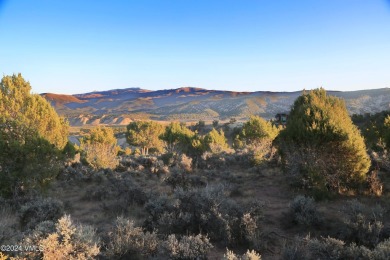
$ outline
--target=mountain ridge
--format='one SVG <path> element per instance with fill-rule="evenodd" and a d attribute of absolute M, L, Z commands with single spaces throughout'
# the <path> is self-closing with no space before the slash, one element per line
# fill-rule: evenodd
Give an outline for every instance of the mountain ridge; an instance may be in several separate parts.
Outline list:
<path fill-rule="evenodd" d="M 70 95 L 50 93 L 40 94 L 51 103 L 58 113 L 68 118 L 71 125 L 98 124 L 124 124 L 137 119 L 193 121 L 201 120 L 222 120 L 234 117 L 238 119 L 247 118 L 251 115 L 259 115 L 266 118 L 273 118 L 275 114 L 285 111 L 289 111 L 294 101 L 303 91 L 284 92 L 262 91 L 247 92 L 218 90 L 210 90 L 202 88 L 182 87 L 183 88 L 156 90 L 149 90 L 138 88 L 115 89 L 103 91 L 99 91 Z M 390 88 L 373 89 L 350 91 L 329 90 L 327 93 L 344 99 L 348 110 L 350 114 L 376 113 L 390 108 Z"/>

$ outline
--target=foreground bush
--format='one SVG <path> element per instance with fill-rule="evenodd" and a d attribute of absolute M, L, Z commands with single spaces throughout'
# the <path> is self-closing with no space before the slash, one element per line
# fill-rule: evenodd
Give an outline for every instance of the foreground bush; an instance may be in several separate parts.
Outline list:
<path fill-rule="evenodd" d="M 69 216 L 65 216 L 58 220 L 55 226 L 55 232 L 48 234 L 43 234 L 43 232 L 38 232 L 35 234 L 40 236 L 34 240 L 34 245 L 39 245 L 40 250 L 33 252 L 26 252 L 22 255 L 30 259 L 92 259 L 98 255 L 100 251 L 98 244 L 99 244 L 99 240 L 96 235 L 94 229 L 88 226 L 81 225 L 77 226 L 73 224 L 71 219 Z M 40 226 L 41 230 L 42 226 Z"/>
<path fill-rule="evenodd" d="M 168 255 L 170 259 L 184 259 L 182 260 L 189 259 L 187 260 L 196 259 L 207 259 L 206 256 L 207 252 L 213 247 L 209 240 L 206 236 L 199 234 L 195 236 L 183 236 L 179 239 L 173 234 L 168 236 L 167 240 L 163 244 L 163 248 L 164 252 Z"/>
<path fill-rule="evenodd" d="M 361 183 L 365 181 L 370 165 L 370 159 L 366 151 L 366 147 L 363 139 L 358 129 L 352 122 L 346 109 L 344 101 L 336 97 L 328 96 L 324 89 L 317 89 L 304 94 L 296 100 L 290 113 L 286 128 L 280 133 L 279 140 L 279 144 L 282 154 L 283 161 L 288 172 L 300 178 L 306 185 L 314 189 L 331 190 L 340 192 L 344 192 L 350 189 L 357 189 Z"/>
<path fill-rule="evenodd" d="M 41 222 L 50 220 L 55 222 L 64 215 L 64 207 L 62 202 L 58 200 L 50 198 L 40 199 L 39 198 L 27 203 L 21 207 L 20 214 L 20 222 L 22 227 L 28 229 L 34 229 L 36 225 Z"/>
<path fill-rule="evenodd" d="M 110 235 L 110 242 L 109 242 L 106 254 L 111 258 L 126 257 L 131 257 L 136 255 L 146 257 L 150 257 L 157 254 L 157 251 L 159 242 L 157 236 L 156 232 L 143 232 L 142 228 L 134 226 L 134 222 L 132 220 L 120 217 L 116 221 L 116 225 L 114 231 Z"/>
<path fill-rule="evenodd" d="M 248 250 L 247 251 L 246 253 L 241 256 L 241 257 L 236 255 L 234 252 L 227 249 L 227 251 L 223 258 L 225 260 L 261 260 L 261 255 L 256 252 L 253 249 L 252 251 Z"/>
<path fill-rule="evenodd" d="M 376 206 L 372 208 L 368 207 L 361 203 L 356 200 L 353 200 L 348 202 L 344 210 L 346 217 L 344 221 L 346 229 L 343 235 L 343 239 L 349 241 L 357 243 L 359 245 L 363 245 L 369 247 L 374 247 L 381 241 L 381 237 L 384 226 L 383 223 L 383 219 L 385 211 L 380 206 Z"/>
<path fill-rule="evenodd" d="M 309 225 L 318 224 L 320 220 L 319 215 L 316 208 L 315 203 L 313 198 L 308 198 L 301 195 L 297 196 L 297 198 L 296 196 L 290 205 L 290 213 L 292 216 L 294 222 L 301 225 Z"/>
<path fill-rule="evenodd" d="M 386 240 L 378 244 L 372 249 L 370 249 L 364 246 L 359 246 L 354 243 L 346 244 L 344 241 L 329 237 L 320 239 L 307 237 L 302 239 L 297 239 L 290 245 L 284 248 L 282 259 L 291 260 L 314 259 L 332 259 L 336 260 L 349 259 L 359 259 L 382 260 L 390 259 L 390 240 Z"/>
<path fill-rule="evenodd" d="M 238 243 L 251 243 L 251 239 L 256 238 L 256 233 L 259 226 L 258 222 L 261 217 L 262 205 L 255 204 L 245 207 L 235 204 L 232 200 L 228 199 L 224 186 L 221 185 L 217 186 L 208 186 L 204 188 L 194 188 L 186 190 L 178 188 L 174 191 L 173 198 L 161 197 L 150 201 L 144 206 L 149 215 L 147 220 L 144 223 L 144 227 L 151 231 L 155 229 L 164 234 L 179 234 L 181 235 L 207 233 L 211 241 L 218 242 L 226 245 Z"/>

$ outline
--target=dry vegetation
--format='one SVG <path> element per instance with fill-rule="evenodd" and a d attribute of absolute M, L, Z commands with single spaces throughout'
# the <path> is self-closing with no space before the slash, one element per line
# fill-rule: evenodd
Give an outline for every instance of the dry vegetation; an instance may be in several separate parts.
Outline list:
<path fill-rule="evenodd" d="M 241 126 L 234 126 L 235 120 L 222 125 L 213 121 L 213 128 L 202 121 L 189 127 L 178 122 L 163 126 L 155 122 L 131 122 L 122 134 L 105 127 L 94 128 L 83 134 L 79 147 L 63 143 L 60 151 L 39 135 L 31 140 L 26 138 L 24 125 L 5 117 L 0 117 L 8 128 L 1 128 L 0 176 L 4 181 L 0 183 L 0 229 L 1 259 L 252 259 L 390 259 L 390 188 L 388 146 L 389 117 L 383 129 L 385 141 L 373 139 L 377 146 L 366 145 L 359 131 L 350 119 L 341 100 L 327 97 L 323 90 L 316 90 L 297 99 L 287 126 L 283 128 L 255 116 Z M 115 135 L 125 137 L 132 146 L 118 147 Z M 16 136 L 21 139 L 10 141 Z M 7 157 L 11 152 L 14 158 Z"/>
<path fill-rule="evenodd" d="M 279 165 L 269 164 L 253 167 L 245 163 L 239 164 L 232 157 L 222 166 L 216 162 L 214 169 L 195 169 L 188 173 L 182 166 L 171 167 L 164 174 L 153 171 L 153 162 L 160 158 L 137 156 L 124 156 L 117 170 L 95 170 L 77 163 L 67 166 L 44 195 L 28 194 L 1 201 L 1 244 L 27 244 L 42 245 L 49 250 L 44 253 L 4 253 L 18 257 L 39 258 L 44 256 L 50 260 L 50 255 L 60 251 L 68 259 L 90 258 L 96 255 L 101 259 L 193 259 L 197 258 L 220 259 L 253 259 L 259 253 L 263 259 L 343 259 L 344 254 L 363 254 L 362 260 L 372 255 L 371 259 L 386 259 L 389 248 L 387 242 L 390 232 L 388 193 L 389 187 L 385 172 L 380 173 L 385 179 L 385 191 L 381 197 L 369 196 L 357 196 L 351 197 L 338 195 L 331 199 L 317 202 L 302 195 L 302 190 L 291 188 Z M 258 253 L 246 253 L 251 249 Z M 332 253 L 327 247 L 338 251 Z M 334 258 L 329 254 L 339 255 Z"/>

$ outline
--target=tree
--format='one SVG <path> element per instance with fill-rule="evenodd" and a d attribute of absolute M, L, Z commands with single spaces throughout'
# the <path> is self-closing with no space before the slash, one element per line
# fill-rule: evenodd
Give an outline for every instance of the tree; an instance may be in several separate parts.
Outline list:
<path fill-rule="evenodd" d="M 370 159 L 366 151 L 366 147 L 364 141 L 357 127 L 353 124 L 342 99 L 332 96 L 328 96 L 325 90 L 321 88 L 302 94 L 295 102 L 290 113 L 286 127 L 280 134 L 279 143 L 286 168 L 290 172 L 302 177 L 305 183 L 315 189 L 327 190 L 332 189 L 340 192 L 364 181 L 370 166 Z"/>
<path fill-rule="evenodd" d="M 161 152 L 163 146 L 163 142 L 158 138 L 164 131 L 164 126 L 156 122 L 150 121 L 137 121 L 130 123 L 127 127 L 127 134 L 126 132 L 127 141 L 130 145 L 137 146 L 141 147 L 142 154 L 147 155 L 150 148 L 154 148 Z"/>
<path fill-rule="evenodd" d="M 108 127 L 102 127 L 98 126 L 98 127 L 93 128 L 89 134 L 83 138 L 83 142 L 86 143 L 97 143 L 106 144 L 112 146 L 116 146 L 117 144 L 117 140 L 115 137 L 113 129 Z"/>
<path fill-rule="evenodd" d="M 87 163 L 96 169 L 103 168 L 115 168 L 118 164 L 117 155 L 119 148 L 117 145 L 117 141 L 114 135 L 114 132 L 112 128 L 102 127 L 97 127 L 92 129 L 90 133 L 82 139 L 80 145 L 83 152 L 83 156 Z"/>
<path fill-rule="evenodd" d="M 204 141 L 207 147 L 207 149 L 214 153 L 214 152 L 218 153 L 224 151 L 226 151 L 229 147 L 228 143 L 223 131 L 222 130 L 218 131 L 213 128 L 204 138 Z"/>
<path fill-rule="evenodd" d="M 24 80 L 20 73 L 19 75 L 4 76 L 0 83 L 0 193 L 3 195 L 9 195 L 16 190 L 39 187 L 46 184 L 55 177 L 59 169 L 59 150 L 63 148 L 67 142 L 68 125 L 64 119 L 58 116 L 56 112 L 45 99 L 38 95 L 34 94 L 30 94 L 31 88 L 30 84 Z"/>
<path fill-rule="evenodd" d="M 173 153 L 188 153 L 189 150 L 191 145 L 192 140 L 191 140 L 195 133 L 188 128 L 187 127 L 184 123 L 172 122 L 165 128 L 165 129 L 164 133 L 160 135 L 160 139 L 164 141 L 165 141 L 166 145 L 167 151 Z"/>
<path fill-rule="evenodd" d="M 279 132 L 279 129 L 266 120 L 258 116 L 251 116 L 249 120 L 243 125 L 241 132 L 239 135 L 239 139 L 249 145 L 249 144 L 258 142 L 262 139 L 267 139 L 271 140 L 271 141 L 275 139 Z"/>
<path fill-rule="evenodd" d="M 0 123 L 3 123 L 8 120 L 18 122 L 32 129 L 36 130 L 38 134 L 55 146 L 56 148 L 60 149 L 64 148 L 67 142 L 68 132 L 69 127 L 65 119 L 59 116 L 49 102 L 39 95 L 37 94 L 30 94 L 31 88 L 30 84 L 24 80 L 20 73 L 19 75 L 5 76 L 3 77 L 0 83 Z"/>
<path fill-rule="evenodd" d="M 273 141 L 279 133 L 280 129 L 272 124 L 272 123 L 258 116 L 251 116 L 249 120 L 243 124 L 241 130 L 234 140 L 234 147 L 239 148 L 247 147 L 249 151 L 250 161 L 255 165 L 259 165 L 265 162 L 269 161 L 273 159 L 275 154 L 275 150 L 273 145 Z"/>
<path fill-rule="evenodd" d="M 387 149 L 390 149 L 390 115 L 387 115 L 385 119 L 384 120 L 383 129 L 385 129 L 381 132 L 383 132 L 383 140 L 385 143 Z"/>

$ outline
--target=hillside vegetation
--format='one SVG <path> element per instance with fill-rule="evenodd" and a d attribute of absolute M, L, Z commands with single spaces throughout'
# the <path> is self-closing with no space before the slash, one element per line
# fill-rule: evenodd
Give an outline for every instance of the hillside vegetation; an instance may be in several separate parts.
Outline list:
<path fill-rule="evenodd" d="M 321 89 L 305 92 L 295 99 L 286 126 L 253 114 L 241 124 L 232 119 L 225 124 L 215 119 L 211 125 L 202 120 L 192 125 L 176 122 L 165 124 L 154 121 L 142 120 L 129 123 L 126 128 L 91 127 L 80 132 L 79 146 L 66 141 L 68 125 L 53 109 L 45 99 L 30 93 L 29 83 L 19 75 L 3 76 L 0 95 L 1 122 L 0 137 L 0 229 L 1 259 L 260 259 L 390 259 L 390 161 L 388 150 L 390 131 L 390 116 L 383 114 L 350 117 L 343 99 L 334 96 Z M 202 89 L 179 89 L 176 94 L 187 94 Z M 92 94 L 88 98 L 101 98 L 105 92 Z M 126 139 L 126 145 L 118 146 L 118 139 Z M 141 90 L 130 90 L 133 95 Z"/>
<path fill-rule="evenodd" d="M 54 106 L 58 113 L 68 118 L 71 125 L 75 126 L 104 124 L 109 125 L 127 125 L 130 120 L 158 120 L 167 121 L 178 120 L 186 122 L 192 122 L 200 120 L 218 120 L 225 121 L 233 117 L 242 120 L 246 120 L 252 115 L 257 115 L 270 120 L 278 113 L 289 111 L 296 98 L 300 96 L 302 92 L 271 92 L 265 91 L 247 92 L 221 91 L 187 87 L 185 88 L 151 91 L 133 88 L 104 91 L 73 95 L 60 95 L 48 93 L 41 94 Z M 377 113 L 387 108 L 390 101 L 390 89 L 368 90 L 343 92 L 337 91 L 328 91 L 330 94 L 344 99 L 349 113 L 356 114 Z"/>

